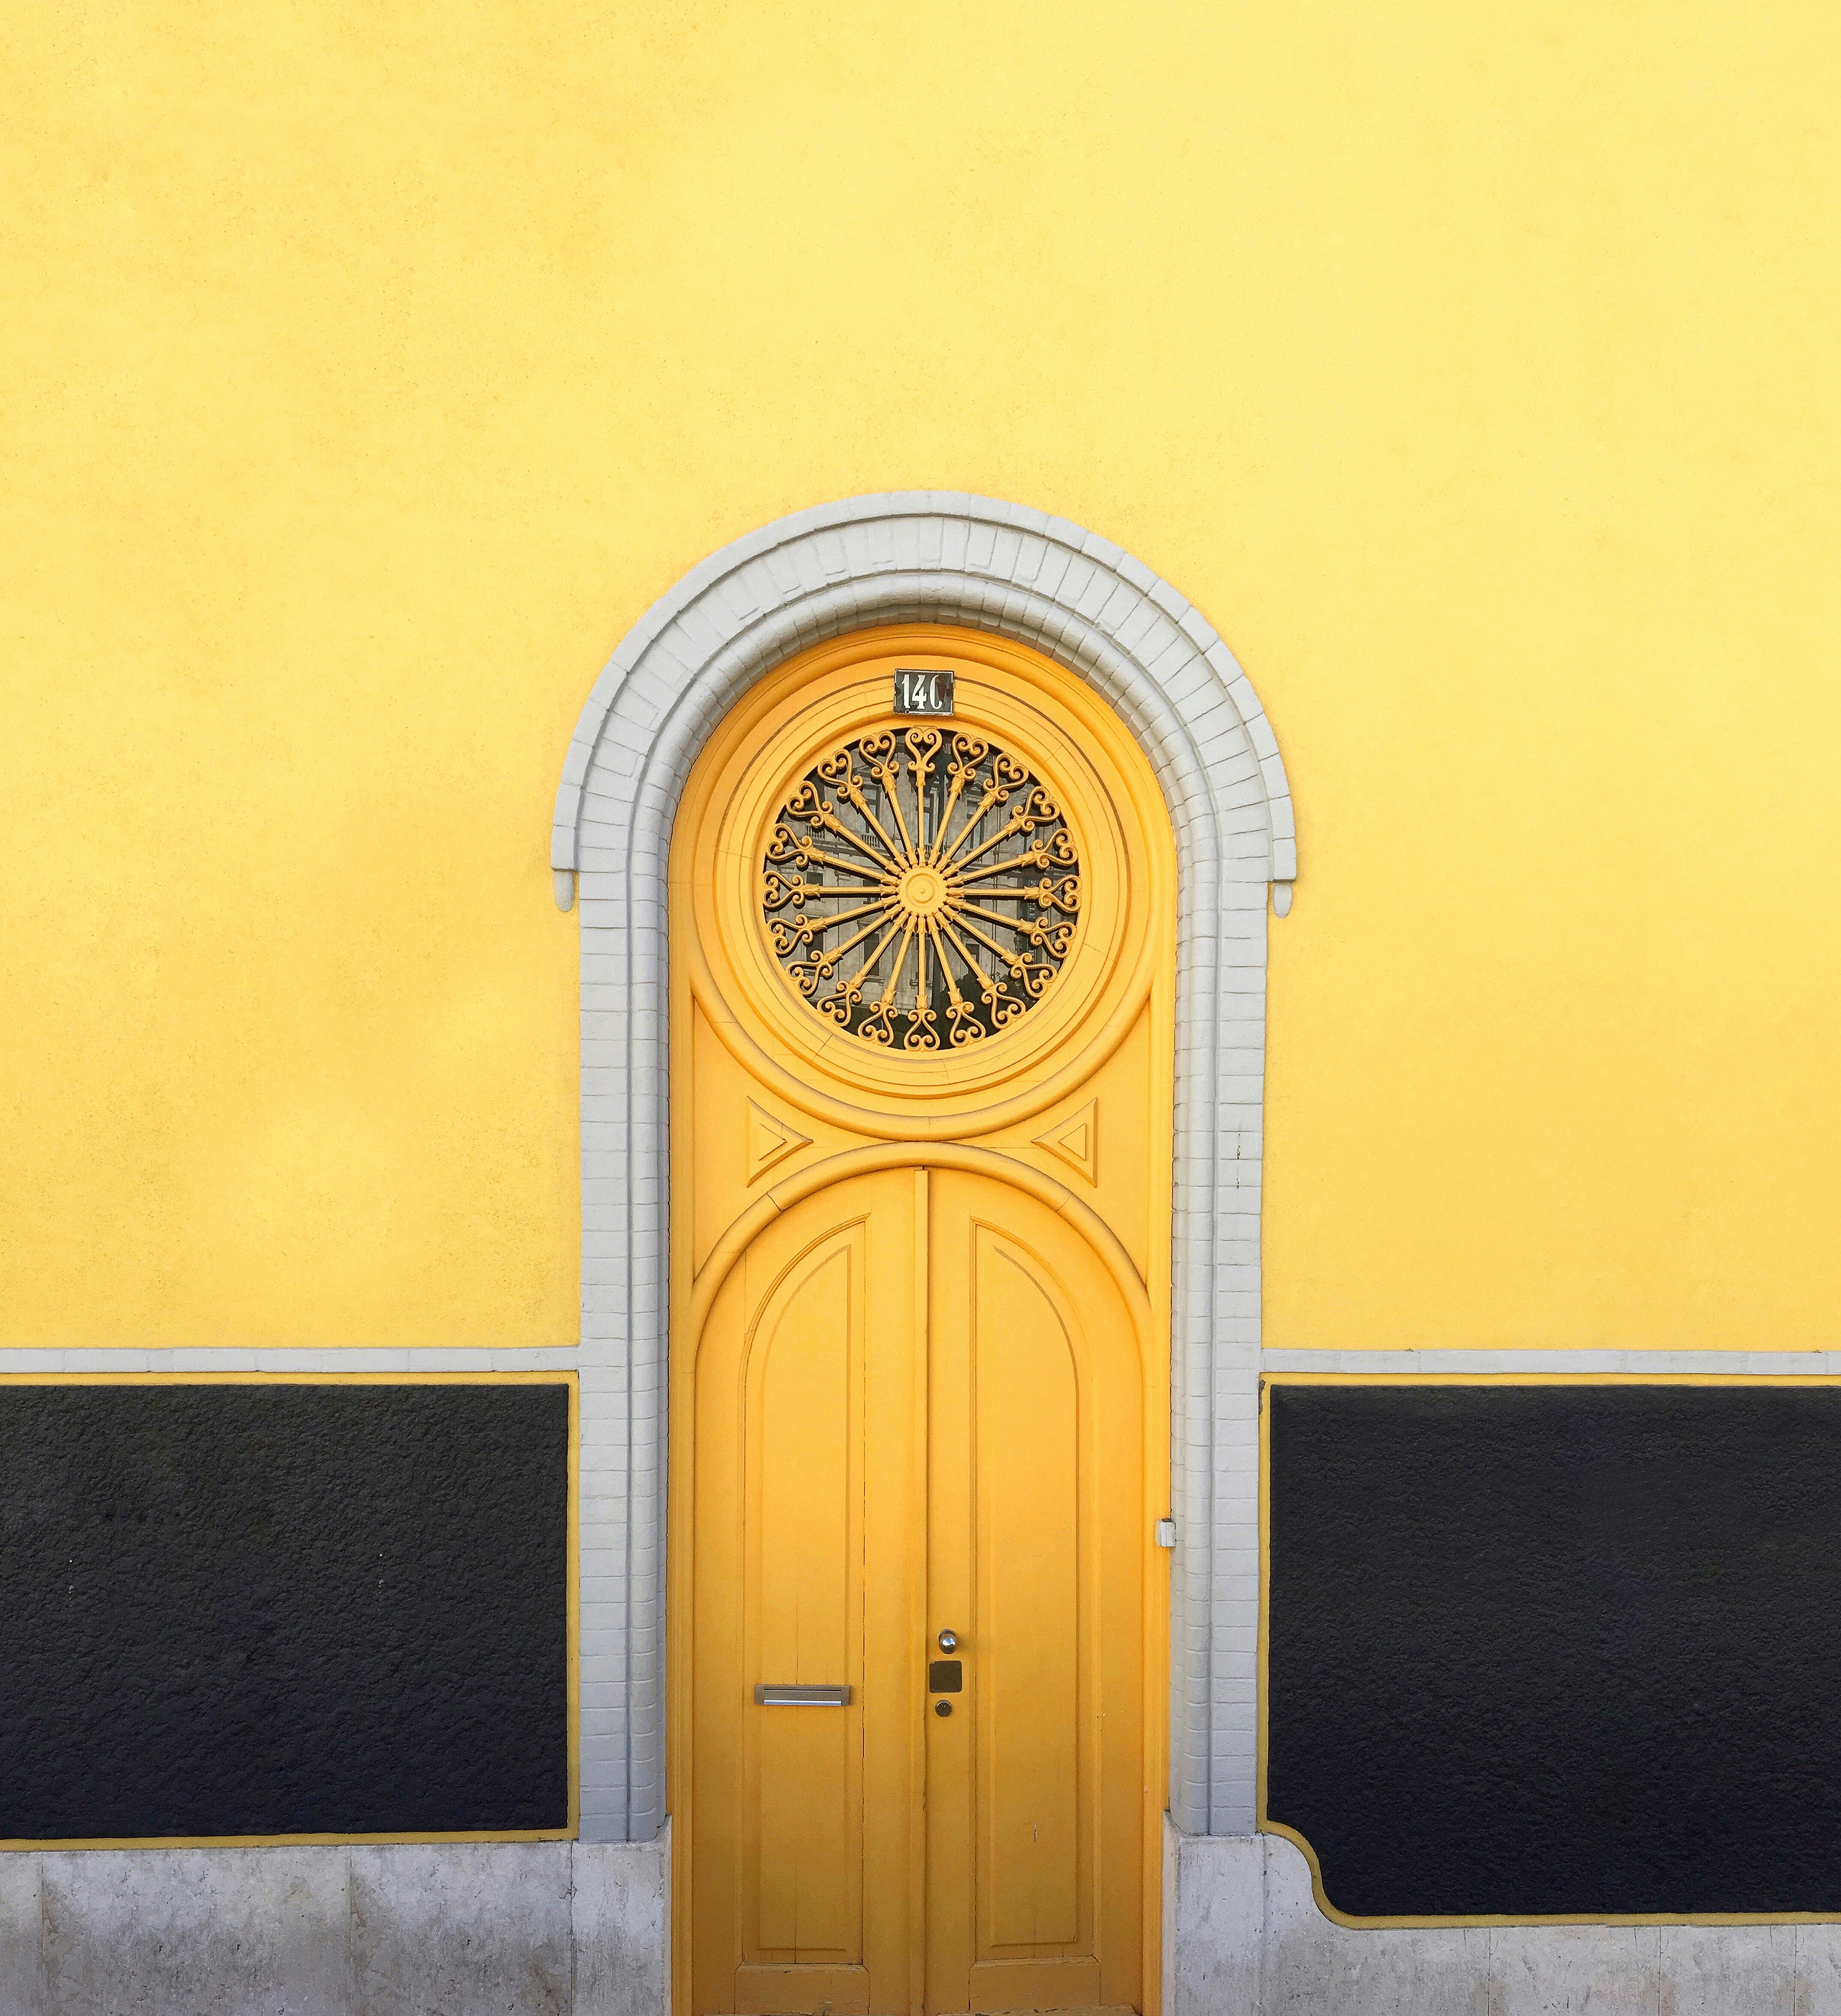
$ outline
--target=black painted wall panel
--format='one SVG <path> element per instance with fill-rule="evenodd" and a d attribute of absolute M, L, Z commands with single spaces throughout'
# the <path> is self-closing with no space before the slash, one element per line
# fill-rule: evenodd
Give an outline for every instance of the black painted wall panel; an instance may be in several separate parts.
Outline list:
<path fill-rule="evenodd" d="M 567 1576 L 568 1395 L 564 1384 L 327 1384 L 0 1387 L 0 1838 L 523 1831 L 566 1827 L 568 1811 Z"/>
<path fill-rule="evenodd" d="M 1353 1917 L 1841 1913 L 1841 1389 L 1783 1386 L 1314 1387 L 1270 1384 L 1267 1818 L 1299 1830 L 1316 1849 L 1329 1903 Z"/>

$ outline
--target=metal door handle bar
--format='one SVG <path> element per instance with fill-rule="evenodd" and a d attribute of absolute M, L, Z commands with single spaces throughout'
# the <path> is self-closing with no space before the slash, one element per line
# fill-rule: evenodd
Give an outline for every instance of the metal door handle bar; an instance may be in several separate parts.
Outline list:
<path fill-rule="evenodd" d="M 809 1685 L 757 1683 L 754 1690 L 755 1703 L 760 1705 L 805 1705 L 841 1707 L 850 1705 L 852 1689 L 848 1685 Z"/>

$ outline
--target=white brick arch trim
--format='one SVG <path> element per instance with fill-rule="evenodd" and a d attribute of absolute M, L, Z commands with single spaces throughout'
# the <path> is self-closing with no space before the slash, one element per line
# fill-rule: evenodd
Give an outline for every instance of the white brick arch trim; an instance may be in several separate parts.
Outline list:
<path fill-rule="evenodd" d="M 1292 800 L 1276 741 L 1248 680 L 1212 627 L 1178 592 L 1111 542 L 1041 512 L 954 492 L 866 495 L 794 513 L 736 542 L 697 567 L 636 623 L 602 672 L 579 718 L 557 794 L 551 857 L 565 908 L 579 882 L 582 951 L 582 1834 L 588 1841 L 650 1840 L 663 1820 L 666 1126 L 666 864 L 671 825 L 688 770 L 719 719 L 752 682 L 805 646 L 874 625 L 940 621 L 994 632 L 1032 646 L 1087 680 L 1133 730 L 1162 782 L 1175 830 L 1179 866 L 1172 1453 L 1177 1543 L 1173 1595 L 1171 1812 L 1185 1831 L 1250 1834 L 1254 1816 L 1259 1245 L 1267 891 L 1282 915 L 1297 869 Z"/>

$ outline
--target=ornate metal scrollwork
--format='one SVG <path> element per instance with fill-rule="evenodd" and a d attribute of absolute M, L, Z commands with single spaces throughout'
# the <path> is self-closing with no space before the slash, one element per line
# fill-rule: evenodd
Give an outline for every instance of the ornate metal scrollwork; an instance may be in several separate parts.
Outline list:
<path fill-rule="evenodd" d="M 1082 887 L 1077 851 L 1060 805 L 1021 762 L 984 737 L 920 727 L 868 734 L 823 759 L 798 784 L 777 815 L 762 862 L 762 909 L 776 958 L 802 995 L 845 1032 L 881 1047 L 921 1053 L 965 1046 L 997 1034 L 1041 997 L 1067 958 L 1078 917 Z"/>

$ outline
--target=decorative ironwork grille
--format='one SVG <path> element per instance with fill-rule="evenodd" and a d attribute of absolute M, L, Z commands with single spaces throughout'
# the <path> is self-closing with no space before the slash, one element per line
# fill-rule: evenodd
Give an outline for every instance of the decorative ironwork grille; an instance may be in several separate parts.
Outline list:
<path fill-rule="evenodd" d="M 780 810 L 766 850 L 762 888 L 762 911 L 777 959 L 800 993 L 840 1028 L 870 1043 L 919 1053 L 965 1045 L 999 1032 L 1039 999 L 1068 956 L 1082 892 L 1077 851 L 1059 805 L 1021 762 L 984 737 L 926 727 L 867 735 L 823 759 L 802 781 Z"/>

